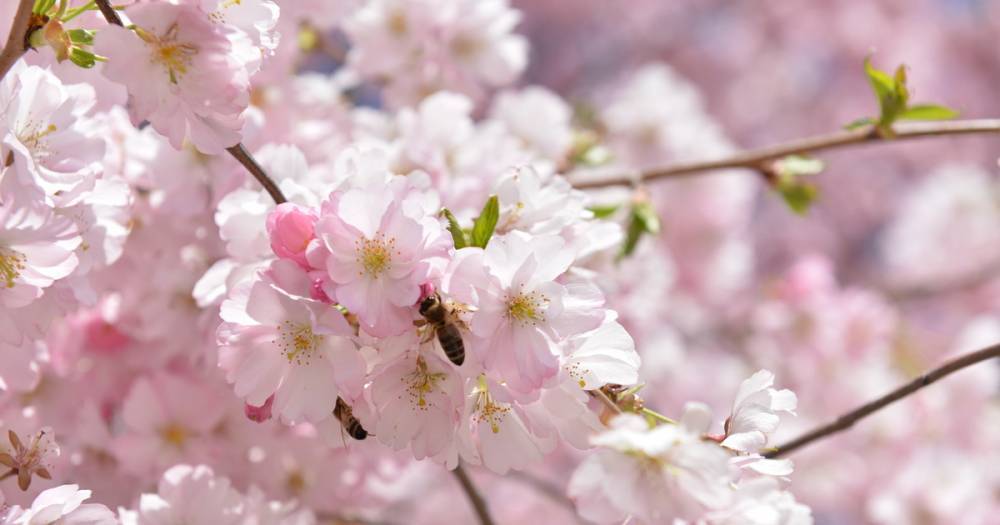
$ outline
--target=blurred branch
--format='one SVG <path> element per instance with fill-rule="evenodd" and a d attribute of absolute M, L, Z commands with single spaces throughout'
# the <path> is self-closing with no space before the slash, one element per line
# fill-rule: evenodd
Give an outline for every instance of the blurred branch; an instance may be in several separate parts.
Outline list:
<path fill-rule="evenodd" d="M 937 368 L 916 378 L 903 386 L 846 414 L 842 415 L 838 418 L 768 452 L 764 456 L 768 458 L 774 458 L 787 454 L 812 442 L 839 432 L 846 430 L 863 418 L 919 390 L 956 371 L 989 359 L 1000 357 L 1000 342 L 983 349 L 954 358 Z"/>
<path fill-rule="evenodd" d="M 677 163 L 644 172 L 635 177 L 623 174 L 584 176 L 569 177 L 575 187 L 582 189 L 631 184 L 659 179 L 685 176 L 722 169 L 740 168 L 766 173 L 770 162 L 792 155 L 800 155 L 849 146 L 877 143 L 889 143 L 925 137 L 952 135 L 1000 133 L 1000 119 L 971 119 L 962 120 L 927 122 L 901 122 L 893 125 L 894 137 L 888 138 L 873 127 L 851 131 L 843 131 L 794 141 L 783 144 L 737 153 L 729 157 L 715 160 Z"/>
<path fill-rule="evenodd" d="M 32 11 L 35 0 L 20 0 L 17 10 L 13 19 L 10 31 L 5 45 L 0 54 L 0 78 L 4 77 L 13 66 L 30 48 L 28 41 L 32 27 Z"/>
<path fill-rule="evenodd" d="M 288 201 L 277 185 L 260 166 L 253 157 L 246 149 L 242 143 L 239 143 L 226 149 L 232 156 L 259 182 L 272 198 L 277 205 Z M 110 4 L 108 0 L 96 0 L 97 5 L 107 22 L 114 25 L 123 26 L 123 22 L 116 11 Z"/>
<path fill-rule="evenodd" d="M 486 502 L 461 464 L 461 462 L 452 472 L 458 480 L 462 488 L 465 492 L 478 518 L 481 525 L 494 525 L 495 523 L 491 516 Z"/>

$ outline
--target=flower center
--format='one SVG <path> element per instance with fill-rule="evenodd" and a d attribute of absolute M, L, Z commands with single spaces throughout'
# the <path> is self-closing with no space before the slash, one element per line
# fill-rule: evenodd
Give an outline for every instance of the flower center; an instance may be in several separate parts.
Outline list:
<path fill-rule="evenodd" d="M 323 340 L 323 336 L 314 334 L 310 325 L 302 323 L 294 323 L 286 320 L 280 325 L 278 338 L 274 343 L 280 348 L 282 353 L 287 359 L 289 363 L 293 362 L 298 365 L 309 365 L 316 349 Z"/>
<path fill-rule="evenodd" d="M 198 48 L 193 44 L 176 42 L 179 29 L 177 23 L 173 23 L 162 36 L 155 35 L 136 27 L 136 32 L 139 37 L 154 48 L 152 57 L 152 61 L 165 67 L 171 83 L 177 84 L 179 78 L 186 74 L 194 56 L 198 53 Z"/>
<path fill-rule="evenodd" d="M 19 277 L 26 266 L 26 257 L 21 253 L 12 249 L 0 247 L 0 286 L 4 286 L 7 288 L 14 288 L 15 280 Z"/>
<path fill-rule="evenodd" d="M 39 122 L 30 121 L 21 128 L 21 132 L 17 136 L 18 140 L 30 150 L 35 157 L 44 157 L 48 152 L 47 144 L 44 139 L 49 135 L 57 131 L 57 127 L 53 123 L 43 127 Z"/>
<path fill-rule="evenodd" d="M 512 297 L 508 296 L 506 301 L 507 309 L 507 316 L 510 320 L 518 322 L 523 326 L 534 325 L 545 321 L 544 311 L 550 301 L 546 295 L 535 292 L 525 293 L 523 291 Z"/>
<path fill-rule="evenodd" d="M 179 448 L 183 446 L 187 438 L 188 432 L 184 427 L 176 423 L 171 423 L 160 429 L 160 435 L 164 442 Z"/>
<path fill-rule="evenodd" d="M 426 363 L 422 357 L 418 357 L 416 370 L 410 374 L 404 379 L 408 384 L 408 391 L 411 401 L 415 401 L 416 406 L 421 410 L 427 410 L 428 404 L 425 396 L 436 389 L 437 383 L 445 378 L 447 374 L 441 373 L 433 373 L 429 372 Z"/>
<path fill-rule="evenodd" d="M 379 236 L 374 239 L 362 239 L 356 242 L 356 251 L 357 255 L 356 259 L 363 269 L 362 274 L 366 274 L 372 278 L 376 278 L 389 269 L 392 263 L 392 255 L 395 242 L 394 238 L 385 239 Z"/>
<path fill-rule="evenodd" d="M 484 375 L 480 375 L 478 381 L 478 385 L 475 392 L 476 397 L 475 406 L 475 410 L 472 416 L 473 421 L 478 424 L 484 422 L 488 422 L 493 433 L 499 433 L 500 430 L 499 425 L 503 420 L 507 413 L 511 412 L 509 405 L 496 402 L 489 393 L 488 386 Z"/>

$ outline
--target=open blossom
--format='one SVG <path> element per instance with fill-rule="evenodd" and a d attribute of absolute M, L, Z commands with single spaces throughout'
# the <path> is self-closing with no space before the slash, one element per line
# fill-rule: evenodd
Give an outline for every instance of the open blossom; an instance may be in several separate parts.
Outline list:
<path fill-rule="evenodd" d="M 48 70 L 18 61 L 0 84 L 0 154 L 13 162 L 9 175 L 2 178 L 3 191 L 17 193 L 22 200 L 36 197 L 33 192 L 40 190 L 36 198 L 44 198 L 48 203 L 62 205 L 71 204 L 94 185 L 95 179 L 101 172 L 105 146 L 96 124 L 84 116 L 94 104 L 94 88 L 84 84 L 64 85 L 57 76 Z"/>
<path fill-rule="evenodd" d="M 521 470 L 542 460 L 545 454 L 551 451 L 556 445 L 556 434 L 548 422 L 533 419 L 517 399 L 515 393 L 483 375 L 468 381 L 464 415 L 459 432 L 458 451 L 464 461 L 480 465 L 498 474 L 506 474 L 510 469 Z"/>
<path fill-rule="evenodd" d="M 174 523 L 233 525 L 241 523 L 242 498 L 238 492 L 233 489 L 229 480 L 214 473 L 211 468 L 204 466 L 177 465 L 164 472 L 156 494 L 143 494 L 139 502 L 135 525 L 164 525 Z"/>
<path fill-rule="evenodd" d="M 149 378 L 141 378 L 134 383 L 122 406 L 123 433 L 115 437 L 114 450 L 124 470 L 141 474 L 159 473 L 164 469 L 181 461 L 210 456 L 206 443 L 222 420 L 231 398 L 221 397 L 229 392 L 211 388 L 197 381 L 195 377 L 188 378 L 169 374 L 159 374 Z"/>
<path fill-rule="evenodd" d="M 558 373 L 561 344 L 566 338 L 596 328 L 604 318 L 602 294 L 591 284 L 579 282 L 557 282 L 572 263 L 573 255 L 565 249 L 563 239 L 553 236 L 529 236 L 520 232 L 512 232 L 506 236 L 493 238 L 486 249 L 464 248 L 457 252 L 441 286 L 449 294 L 460 301 L 474 306 L 476 310 L 470 315 L 469 326 L 474 337 L 471 346 L 488 370 L 495 370 L 511 389 L 523 392 L 530 392 L 539 388 Z"/>
<path fill-rule="evenodd" d="M 214 22 L 195 5 L 152 2 L 132 5 L 124 11 L 136 28 L 128 29 L 112 25 L 98 32 L 94 47 L 96 52 L 109 58 L 102 71 L 106 77 L 127 86 L 129 94 L 129 111 L 134 124 L 146 120 L 178 150 L 187 139 L 203 153 L 216 154 L 241 141 L 242 114 L 249 104 L 249 75 L 246 67 L 233 52 L 233 45 L 226 33 L 231 28 Z"/>
<path fill-rule="evenodd" d="M 780 419 L 777 412 L 794 413 L 797 401 L 794 393 L 788 389 L 778 390 L 770 387 L 774 382 L 774 374 L 766 370 L 760 370 L 741 384 L 733 404 L 732 412 L 725 424 L 725 439 L 721 442 L 722 446 L 741 452 L 756 453 L 766 445 L 768 437 L 777 429 Z"/>
<path fill-rule="evenodd" d="M 262 406 L 273 393 L 272 411 L 286 421 L 292 422 L 304 420 L 318 422 L 331 416 L 339 393 L 346 389 L 352 396 L 359 394 L 364 371 L 364 363 L 352 339 L 353 332 L 342 314 L 332 306 L 299 296 L 293 296 L 279 286 L 280 277 L 273 280 L 265 275 L 237 288 L 223 304 L 221 314 L 224 323 L 219 327 L 219 363 L 238 396 L 253 406 Z M 279 260 L 271 265 L 271 274 L 294 274 L 300 271 L 292 262 Z M 304 275 L 293 275 L 292 279 L 299 279 L 298 290 L 305 291 L 309 286 Z"/>
<path fill-rule="evenodd" d="M 316 235 L 325 249 L 325 267 L 327 279 L 324 283 L 325 294 L 355 314 L 366 331 L 373 335 L 382 337 L 399 334 L 411 328 L 416 311 L 413 307 L 420 297 L 420 286 L 440 269 L 447 244 L 443 229 L 437 219 L 426 215 L 419 200 L 419 194 L 397 196 L 391 189 L 357 188 L 341 192 L 336 192 L 323 204 L 319 220 L 315 225 Z"/>
<path fill-rule="evenodd" d="M 91 490 L 80 490 L 78 485 L 63 485 L 48 489 L 39 494 L 28 509 L 22 509 L 16 506 L 10 509 L 2 518 L 4 524 L 17 525 L 115 525 L 119 523 L 114 513 L 104 505 L 92 503 L 82 503 L 91 497 Z"/>
<path fill-rule="evenodd" d="M 634 414 L 623 414 L 614 418 L 611 429 L 592 438 L 592 443 L 600 448 L 580 465 L 570 481 L 569 494 L 576 502 L 581 516 L 599 523 L 609 523 L 633 516 L 648 524 L 669 522 L 673 518 L 690 518 L 700 515 L 704 509 L 724 508 L 732 498 L 731 485 L 736 479 L 736 469 L 730 464 L 730 454 L 716 444 L 702 439 L 701 432 L 707 424 L 707 408 L 702 405 L 689 403 L 679 424 L 658 425 L 652 428 L 642 417 Z"/>
<path fill-rule="evenodd" d="M 40 296 L 43 290 L 57 280 L 69 275 L 79 263 L 74 251 L 82 241 L 72 220 L 54 214 L 51 209 L 39 204 L 25 204 L 12 199 L 0 202 L 0 303 L 8 309 L 26 305 Z M 10 336 L 8 331 L 4 339 Z"/>
<path fill-rule="evenodd" d="M 379 417 L 371 428 L 379 441 L 399 450 L 409 446 L 415 458 L 434 457 L 453 444 L 460 417 L 464 409 L 464 380 L 450 364 L 433 352 L 406 352 L 405 354 L 387 364 L 383 370 L 372 377 L 369 396 Z"/>

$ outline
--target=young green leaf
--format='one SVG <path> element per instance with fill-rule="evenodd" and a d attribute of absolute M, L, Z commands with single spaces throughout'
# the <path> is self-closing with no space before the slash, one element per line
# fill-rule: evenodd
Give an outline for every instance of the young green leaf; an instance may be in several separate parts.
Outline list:
<path fill-rule="evenodd" d="M 959 112 L 945 106 L 930 104 L 920 104 L 909 107 L 899 115 L 898 119 L 915 120 L 946 120 L 954 118 L 958 116 Z"/>
<path fill-rule="evenodd" d="M 496 195 L 492 195 L 485 204 L 478 218 L 475 220 L 471 234 L 471 245 L 476 247 L 485 248 L 493 233 L 499 218 L 499 202 Z"/>
<path fill-rule="evenodd" d="M 659 233 L 661 228 L 660 221 L 651 203 L 647 201 L 641 201 L 632 205 L 629 222 L 626 228 L 626 237 L 619 255 L 619 259 L 623 258 L 632 254 L 636 248 L 643 234 L 651 234 L 655 235 Z"/>
<path fill-rule="evenodd" d="M 77 47 L 73 47 L 70 51 L 69 56 L 69 60 L 77 66 L 87 69 L 91 68 L 96 64 L 97 58 L 95 54 Z"/>
<path fill-rule="evenodd" d="M 779 185 L 778 190 L 784 200 L 791 210 L 800 215 L 805 214 L 816 198 L 818 193 L 817 188 L 812 184 L 801 181 L 793 182 L 795 183 Z"/>
<path fill-rule="evenodd" d="M 460 249 L 468 246 L 469 244 L 466 238 L 466 234 L 462 229 L 457 220 L 450 210 L 443 208 L 441 212 L 448 222 L 448 229 L 452 236 L 455 248 Z"/>
<path fill-rule="evenodd" d="M 609 217 L 615 213 L 621 206 L 618 204 L 611 204 L 609 205 L 597 205 L 587 208 L 594 214 L 594 218 L 599 219 L 603 219 Z"/>
<path fill-rule="evenodd" d="M 86 45 L 91 45 L 93 44 L 95 32 L 91 30 L 83 29 L 73 29 L 66 32 L 68 33 L 70 40 L 75 44 Z"/>

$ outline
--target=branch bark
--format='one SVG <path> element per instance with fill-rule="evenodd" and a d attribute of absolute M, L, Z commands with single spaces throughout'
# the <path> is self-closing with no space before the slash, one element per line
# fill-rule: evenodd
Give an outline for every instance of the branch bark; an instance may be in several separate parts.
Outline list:
<path fill-rule="evenodd" d="M 242 143 L 227 148 L 227 152 L 241 164 L 263 187 L 277 205 L 288 201 L 277 185 L 260 166 Z M 97 6 L 108 23 L 123 27 L 123 21 L 107 0 L 95 0 Z"/>
<path fill-rule="evenodd" d="M 30 34 L 34 0 L 21 0 L 15 14 L 7 40 L 3 49 L 0 53 L 0 78 L 4 77 L 13 66 L 30 48 L 28 41 Z"/>
<path fill-rule="evenodd" d="M 954 135 L 1000 133 L 1000 119 L 971 119 L 937 122 L 900 122 L 892 126 L 896 136 L 889 138 L 880 135 L 874 128 L 837 132 L 793 141 L 783 144 L 737 153 L 731 156 L 715 160 L 677 163 L 642 173 L 637 177 L 619 174 L 569 177 L 574 186 L 581 189 L 630 184 L 660 179 L 687 176 L 716 170 L 737 168 L 763 172 L 769 162 L 791 155 L 812 153 L 849 146 L 879 143 L 889 143 L 926 137 Z"/>
<path fill-rule="evenodd" d="M 809 432 L 764 454 L 768 458 L 775 458 L 789 453 L 815 441 L 850 428 L 858 421 L 879 410 L 927 386 L 952 373 L 980 362 L 1000 357 L 1000 342 L 991 346 L 955 358 L 887 394 L 837 418 L 833 421 Z"/>
<path fill-rule="evenodd" d="M 495 525 L 490 513 L 486 502 L 460 463 L 452 472 L 458 480 L 469 500 L 476 514 L 481 525 Z"/>

